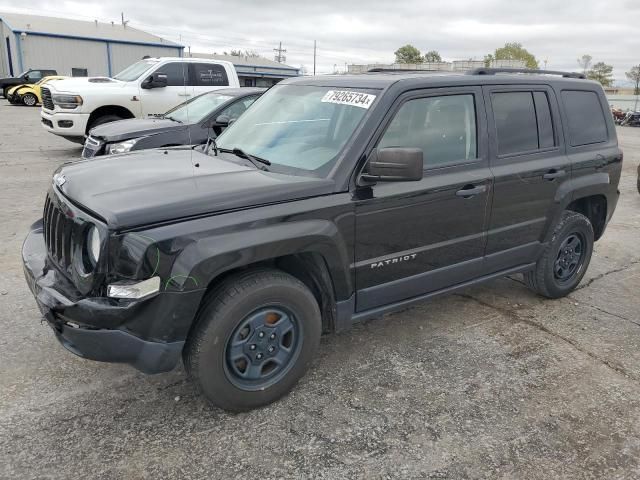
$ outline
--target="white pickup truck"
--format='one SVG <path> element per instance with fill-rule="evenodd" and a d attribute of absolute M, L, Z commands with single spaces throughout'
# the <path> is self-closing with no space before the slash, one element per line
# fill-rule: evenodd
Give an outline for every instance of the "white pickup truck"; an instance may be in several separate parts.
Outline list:
<path fill-rule="evenodd" d="M 239 79 L 232 63 L 224 61 L 190 58 L 146 58 L 131 65 L 114 77 L 74 78 L 59 81 L 42 88 L 42 104 L 41 119 L 43 127 L 50 132 L 76 142 L 83 143 L 85 135 L 95 126 L 117 120 L 137 117 L 144 118 L 161 116 L 170 109 L 201 93 L 227 87 L 239 87 Z"/>

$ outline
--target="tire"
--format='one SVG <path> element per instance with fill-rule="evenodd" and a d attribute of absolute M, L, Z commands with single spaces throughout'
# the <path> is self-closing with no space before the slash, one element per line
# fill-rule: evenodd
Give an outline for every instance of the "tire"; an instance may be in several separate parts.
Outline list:
<path fill-rule="evenodd" d="M 550 242 L 539 259 L 534 269 L 524 275 L 525 282 L 529 288 L 542 296 L 549 298 L 559 298 L 565 296 L 575 289 L 582 279 L 588 267 L 593 252 L 594 236 L 593 228 L 588 218 L 579 213 L 571 211 L 565 211 L 555 228 Z"/>
<path fill-rule="evenodd" d="M 26 93 L 21 97 L 22 103 L 26 106 L 28 106 L 32 107 L 37 105 L 38 101 L 37 96 L 32 93 Z"/>
<path fill-rule="evenodd" d="M 92 129 L 100 125 L 124 119 L 124 118 L 114 114 L 106 114 L 108 115 L 103 115 L 93 120 L 91 124 L 87 127 L 87 133 Z"/>
<path fill-rule="evenodd" d="M 245 272 L 228 278 L 204 300 L 196 324 L 187 341 L 183 354 L 186 369 L 203 394 L 213 405 L 229 411 L 245 411 L 270 404 L 288 393 L 308 369 L 318 347 L 322 328 L 321 315 L 316 299 L 306 286 L 293 276 L 278 270 L 261 269 Z"/>

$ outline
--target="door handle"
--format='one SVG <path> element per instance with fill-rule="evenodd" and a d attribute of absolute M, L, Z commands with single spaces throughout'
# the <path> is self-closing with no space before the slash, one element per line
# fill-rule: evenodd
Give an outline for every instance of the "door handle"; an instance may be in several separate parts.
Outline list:
<path fill-rule="evenodd" d="M 470 184 L 464 187 L 456 192 L 456 196 L 467 198 L 477 195 L 481 193 L 484 193 L 487 189 L 486 185 L 475 186 Z"/>
<path fill-rule="evenodd" d="M 556 179 L 556 178 L 560 178 L 566 176 L 566 171 L 564 170 L 560 170 L 552 169 L 542 176 L 546 180 L 552 181 Z"/>

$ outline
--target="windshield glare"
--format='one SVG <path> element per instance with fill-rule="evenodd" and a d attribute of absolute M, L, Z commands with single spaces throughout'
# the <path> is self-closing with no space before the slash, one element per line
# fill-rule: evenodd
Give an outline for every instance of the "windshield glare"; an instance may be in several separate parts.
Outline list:
<path fill-rule="evenodd" d="M 168 111 L 164 116 L 185 123 L 196 123 L 202 120 L 215 109 L 222 104 L 233 98 L 232 96 L 214 93 L 206 93 L 190 100 Z"/>
<path fill-rule="evenodd" d="M 132 81 L 137 79 L 145 72 L 158 62 L 157 60 L 143 60 L 135 63 L 126 68 L 114 77 L 113 78 L 120 81 L 127 82 Z"/>
<path fill-rule="evenodd" d="M 217 139 L 217 146 L 222 149 L 232 150 L 237 147 L 249 154 L 268 160 L 277 167 L 278 165 L 301 172 L 310 172 L 314 175 L 323 176 L 327 174 L 347 141 L 356 128 L 377 96 L 377 90 L 355 88 L 341 88 L 289 85 L 278 85 L 271 89 L 242 116 Z"/>

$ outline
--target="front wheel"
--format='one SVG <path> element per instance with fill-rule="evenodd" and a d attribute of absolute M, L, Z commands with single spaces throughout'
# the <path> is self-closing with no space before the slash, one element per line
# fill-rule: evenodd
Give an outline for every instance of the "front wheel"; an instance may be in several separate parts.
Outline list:
<path fill-rule="evenodd" d="M 25 93 L 22 97 L 22 103 L 26 106 L 34 106 L 38 103 L 38 99 L 37 98 L 34 94 L 30 93 Z"/>
<path fill-rule="evenodd" d="M 307 370 L 317 350 L 321 333 L 321 317 L 317 301 L 307 287 L 296 278 L 284 272 L 270 269 L 250 271 L 230 277 L 206 299 L 194 329 L 185 345 L 184 358 L 187 370 L 202 392 L 212 404 L 229 411 L 245 411 L 272 403 L 290 391 Z"/>
<path fill-rule="evenodd" d="M 565 296 L 575 289 L 582 279 L 589 265 L 593 250 L 594 238 L 593 228 L 588 218 L 579 213 L 571 211 L 565 211 L 555 229 L 551 240 L 533 270 L 524 275 L 525 282 L 530 288 L 539 294 L 548 298 L 559 298 Z"/>

